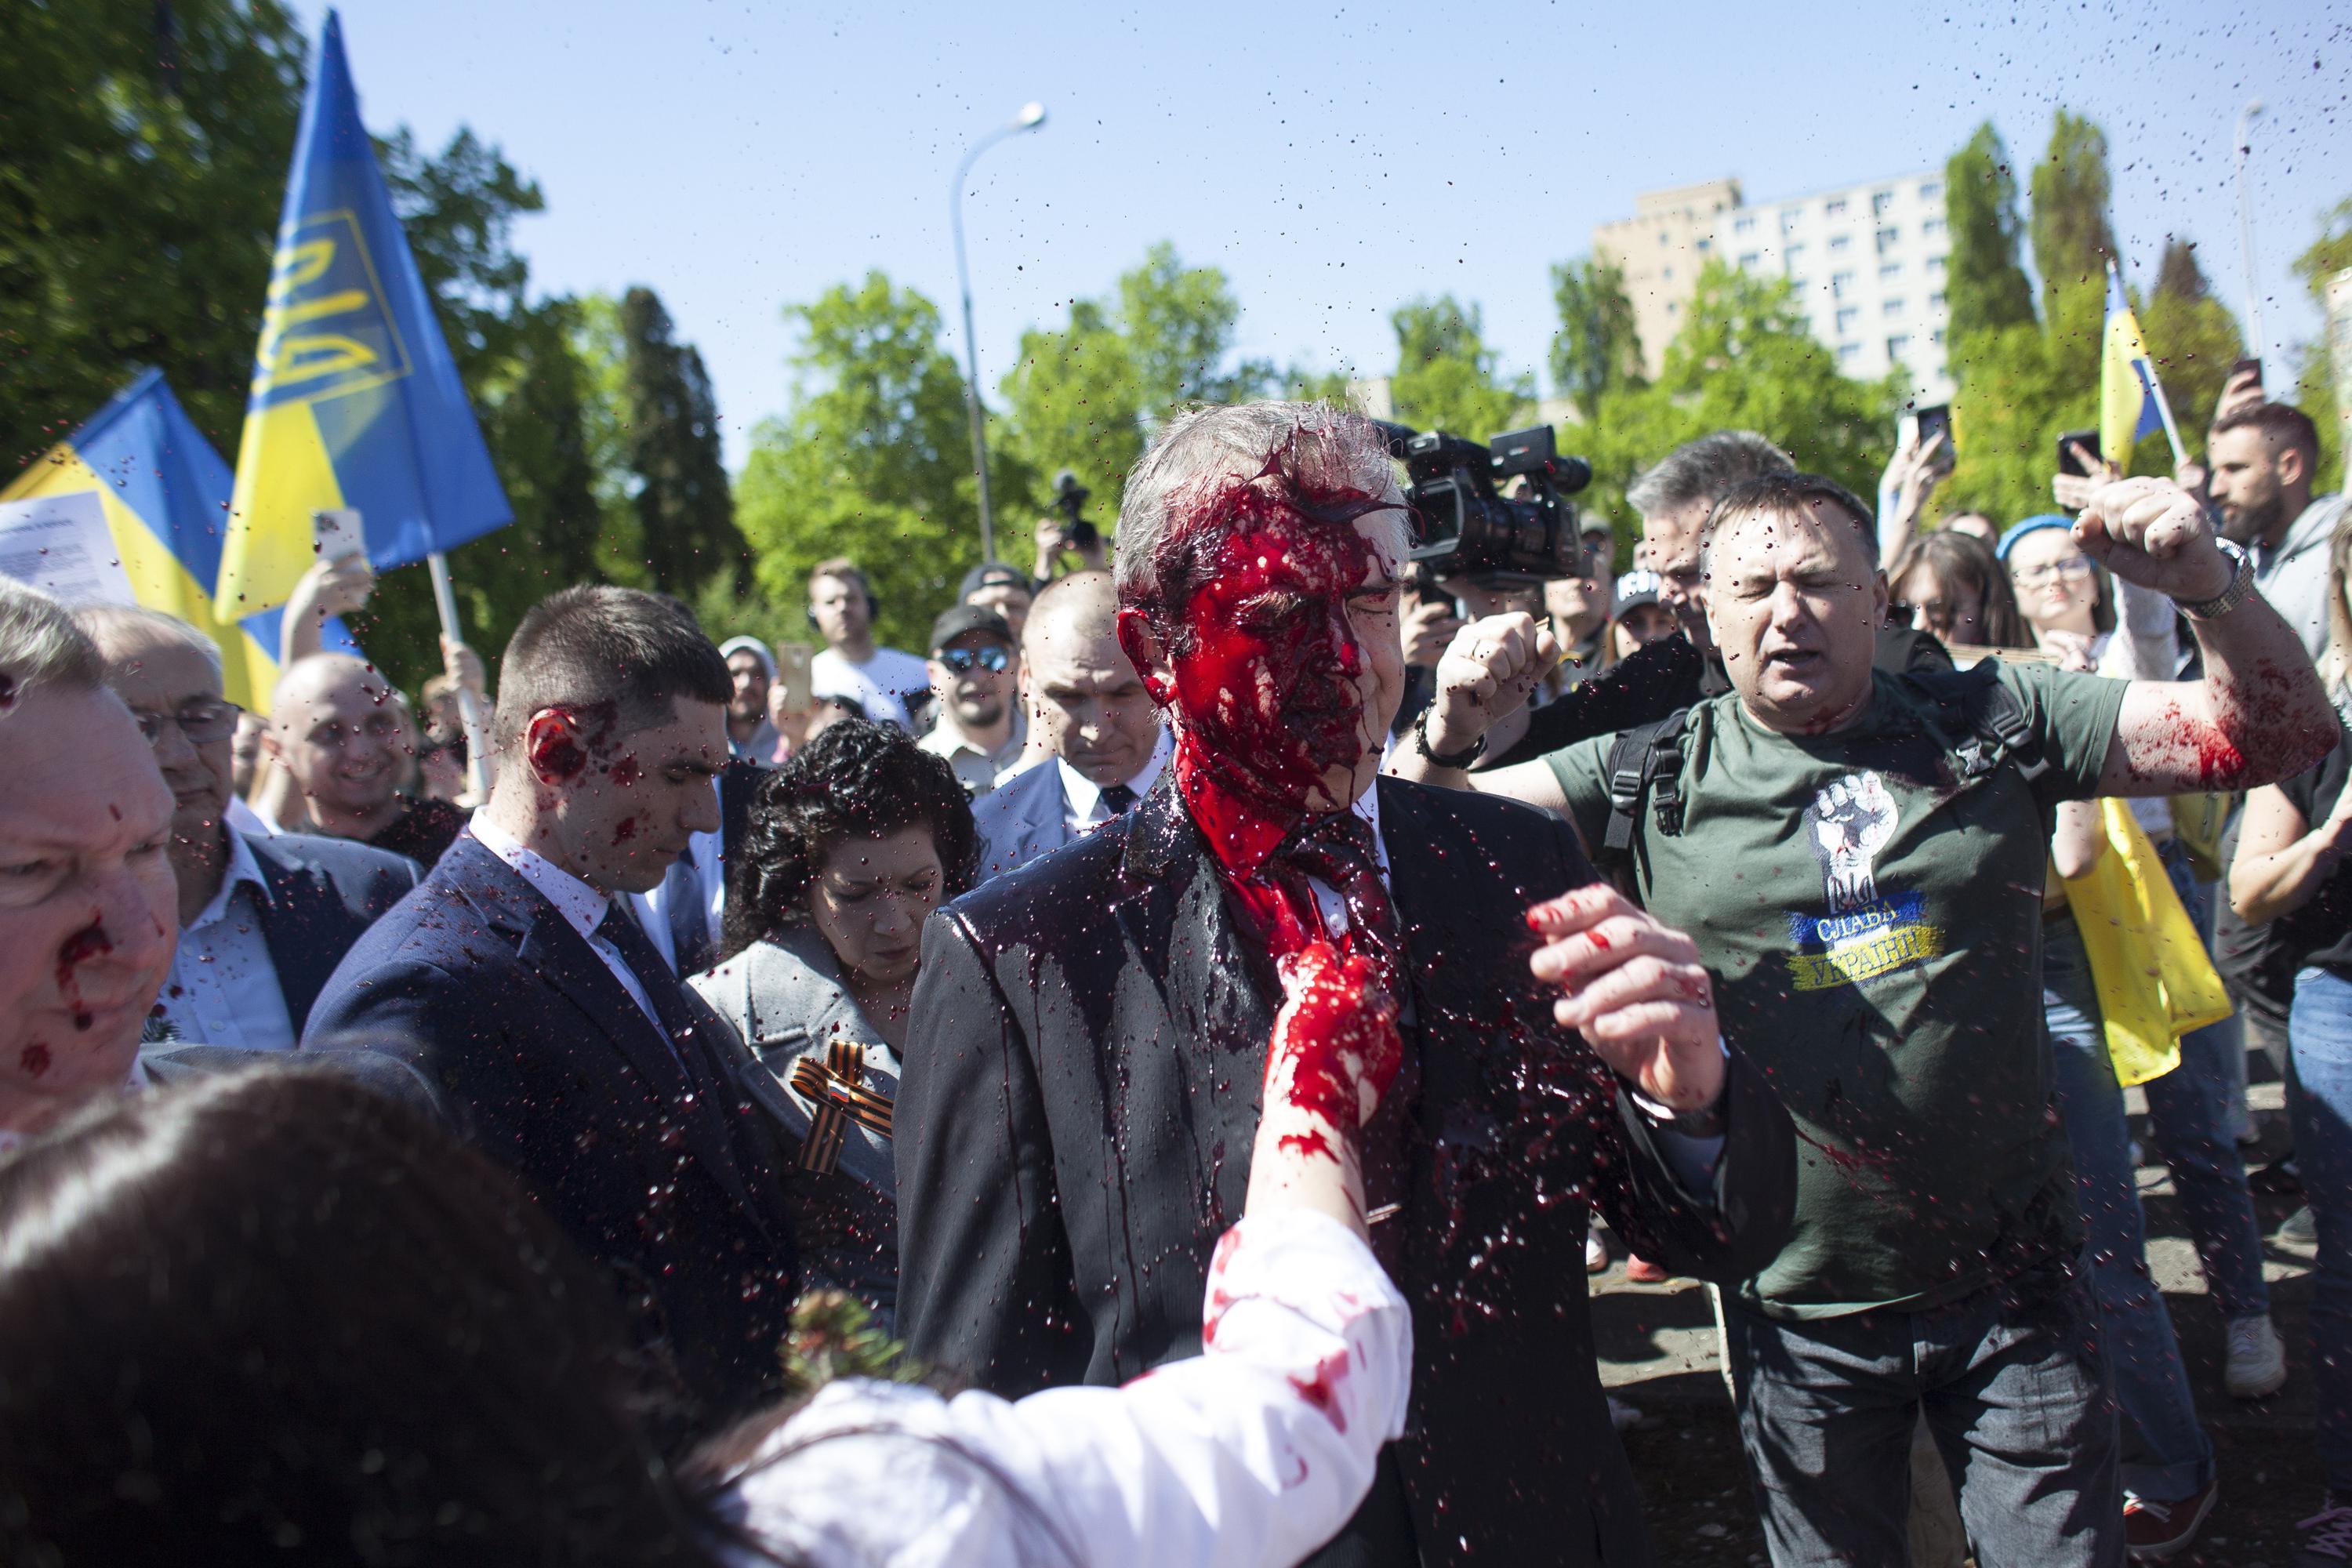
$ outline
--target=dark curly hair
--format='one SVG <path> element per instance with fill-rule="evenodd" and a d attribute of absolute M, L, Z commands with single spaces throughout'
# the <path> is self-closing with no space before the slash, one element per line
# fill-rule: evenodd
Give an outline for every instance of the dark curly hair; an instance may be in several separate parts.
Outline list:
<path fill-rule="evenodd" d="M 976 875 L 980 846 L 969 799 L 946 760 L 920 749 L 910 736 L 894 725 L 847 718 L 829 727 L 761 781 L 753 798 L 741 847 L 729 865 L 720 960 L 724 961 L 785 927 L 807 923 L 806 895 L 824 857 L 849 835 L 885 836 L 918 826 L 930 828 L 943 872 L 943 901 L 971 889 Z"/>

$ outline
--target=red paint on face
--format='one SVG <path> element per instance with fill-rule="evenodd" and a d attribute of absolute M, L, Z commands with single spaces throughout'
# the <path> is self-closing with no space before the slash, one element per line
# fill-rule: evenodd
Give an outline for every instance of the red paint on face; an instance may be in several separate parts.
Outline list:
<path fill-rule="evenodd" d="M 36 1042 L 26 1046 L 20 1053 L 19 1068 L 29 1078 L 38 1078 L 45 1075 L 51 1066 L 51 1052 L 47 1045 Z"/>
<path fill-rule="evenodd" d="M 1303 1399 L 1323 1414 L 1340 1433 L 1346 1432 L 1346 1418 L 1338 1400 L 1338 1392 L 1349 1372 L 1348 1352 L 1343 1350 L 1330 1352 L 1319 1359 L 1311 1375 L 1304 1378 L 1294 1374 L 1287 1379 Z"/>
<path fill-rule="evenodd" d="M 642 778 L 642 768 L 635 754 L 632 752 L 623 757 L 611 767 L 610 775 L 613 783 L 617 786 L 625 788 L 631 787 Z"/>
<path fill-rule="evenodd" d="M 637 821 L 633 817 L 624 819 L 615 826 L 613 837 L 613 843 L 615 847 L 631 840 L 636 836 Z"/>
<path fill-rule="evenodd" d="M 113 952 L 113 943 L 100 922 L 96 921 L 68 937 L 59 948 L 56 963 L 56 979 L 62 997 L 71 1013 L 76 1030 L 88 1030 L 94 1023 L 94 1015 L 84 1007 L 79 991 L 79 970 L 83 963 Z"/>

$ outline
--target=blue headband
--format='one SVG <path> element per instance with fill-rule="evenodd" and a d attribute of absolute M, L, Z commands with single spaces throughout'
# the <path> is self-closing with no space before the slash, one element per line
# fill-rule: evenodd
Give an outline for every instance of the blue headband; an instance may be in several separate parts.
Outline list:
<path fill-rule="evenodd" d="M 2074 520 L 2059 514 L 2047 513 L 2034 515 L 2014 524 L 2002 534 L 1995 549 L 1997 558 L 2005 562 L 2014 545 L 2026 535 L 2042 530 L 2054 528 L 2071 531 Z"/>

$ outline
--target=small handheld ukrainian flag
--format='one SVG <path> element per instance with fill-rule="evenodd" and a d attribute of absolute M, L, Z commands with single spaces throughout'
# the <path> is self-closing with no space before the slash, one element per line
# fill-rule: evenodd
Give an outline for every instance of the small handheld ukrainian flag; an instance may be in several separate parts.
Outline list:
<path fill-rule="evenodd" d="M 512 516 L 362 126 L 335 12 L 329 11 L 298 135 L 240 447 L 215 612 L 224 622 L 281 605 L 315 556 L 313 513 L 348 506 L 361 512 L 369 562 L 380 570 L 413 563 L 506 525 Z"/>
<path fill-rule="evenodd" d="M 221 563 L 223 529 L 233 487 L 230 468 L 185 413 L 158 370 L 143 372 L 68 438 L 30 465 L 0 496 L 9 501 L 93 491 L 100 495 L 110 534 L 138 604 L 181 618 L 209 634 L 221 648 L 225 694 L 230 701 L 264 714 L 277 677 L 281 613 L 276 609 L 240 619 L 217 615 L 214 588 Z M 352 647 L 338 623 L 330 622 L 325 646 Z"/>
<path fill-rule="evenodd" d="M 2169 433 L 2168 407 L 2112 258 L 2108 263 L 2100 396 L 2101 454 L 2122 472 L 2128 474 L 2133 448 L 2139 438 L 2161 429 Z"/>

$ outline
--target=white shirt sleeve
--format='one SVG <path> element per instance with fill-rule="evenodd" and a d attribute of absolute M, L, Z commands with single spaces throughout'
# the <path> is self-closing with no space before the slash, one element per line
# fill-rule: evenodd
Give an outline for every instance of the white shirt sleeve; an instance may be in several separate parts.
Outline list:
<path fill-rule="evenodd" d="M 751 1535 L 823 1568 L 1014 1568 L 1018 1565 L 1117 1563 L 1129 1568 L 1287 1568 L 1330 1539 L 1369 1492 L 1380 1447 L 1402 1432 L 1412 1357 L 1409 1311 L 1366 1245 L 1328 1216 L 1294 1209 L 1246 1218 L 1221 1240 L 1208 1277 L 1203 1356 L 1168 1364 L 1120 1388 L 1054 1388 L 1015 1402 L 976 1392 L 948 1399 L 925 1389 L 848 1380 L 828 1386 L 773 1435 L 734 1485 L 734 1516 Z"/>

